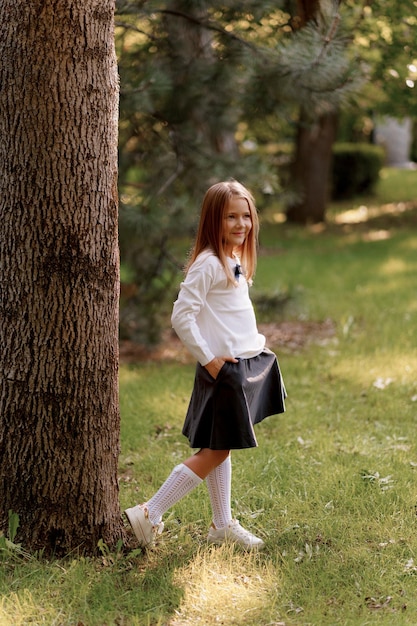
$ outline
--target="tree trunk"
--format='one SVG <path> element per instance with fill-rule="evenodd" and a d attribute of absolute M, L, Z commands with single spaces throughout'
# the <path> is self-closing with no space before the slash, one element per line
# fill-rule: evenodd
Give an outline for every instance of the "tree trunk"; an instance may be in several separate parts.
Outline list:
<path fill-rule="evenodd" d="M 226 107 L 218 105 L 219 115 L 215 118 L 208 113 L 215 108 L 214 103 L 219 101 L 219 94 L 216 89 L 212 74 L 214 67 L 218 67 L 218 62 L 212 50 L 213 36 L 211 31 L 202 25 L 208 18 L 208 2 L 191 3 L 187 0 L 170 0 L 169 5 L 169 11 L 165 20 L 167 31 L 172 48 L 171 55 L 172 70 L 178 107 L 184 109 L 190 128 L 192 143 L 208 148 L 220 155 L 229 155 L 234 158 L 238 158 L 238 150 L 235 138 L 235 123 L 227 122 L 221 116 Z M 192 91 L 192 74 L 190 74 L 196 67 L 198 72 L 203 72 L 206 79 L 210 76 L 209 86 L 196 96 Z M 193 165 L 195 158 L 195 147 L 189 156 Z M 178 132 L 178 136 L 184 135 L 185 130 L 183 125 Z M 231 93 L 226 104 L 230 104 Z"/>
<path fill-rule="evenodd" d="M 332 158 L 332 148 L 336 137 L 337 125 L 337 113 L 324 114 L 312 123 L 311 115 L 301 106 L 298 124 L 295 157 L 292 169 L 292 187 L 297 196 L 288 206 L 286 213 L 288 221 L 302 224 L 323 222 L 325 218 Z M 302 28 L 310 21 L 318 22 L 321 18 L 321 0 L 296 0 L 296 14 L 292 19 L 292 25 L 295 30 Z"/>
<path fill-rule="evenodd" d="M 307 120 L 307 116 L 301 112 L 297 134 L 295 159 L 292 168 L 292 185 L 296 195 L 295 200 L 287 207 L 287 219 L 291 222 L 302 224 L 324 222 L 329 190 L 329 182 L 332 159 L 332 147 L 336 137 L 337 123 L 337 113 L 330 113 L 319 117 L 317 121 L 313 123 Z"/>
<path fill-rule="evenodd" d="M 118 369 L 118 316 L 119 270 L 117 235 L 117 139 L 118 79 L 113 37 L 114 0 L 0 0 L 0 187 L 0 252 L 1 256 L 0 331 L 0 527 L 6 528 L 9 509 L 19 515 L 20 525 L 17 539 L 30 549 L 43 548 L 61 555 L 78 546 L 85 552 L 93 552 L 100 537 L 111 546 L 124 534 L 118 502 L 117 470 L 119 449 Z"/>
<path fill-rule="evenodd" d="M 300 23 L 300 27 L 304 26 L 310 21 L 316 19 L 320 12 L 320 0 L 296 0 L 297 10 L 297 16 Z"/>

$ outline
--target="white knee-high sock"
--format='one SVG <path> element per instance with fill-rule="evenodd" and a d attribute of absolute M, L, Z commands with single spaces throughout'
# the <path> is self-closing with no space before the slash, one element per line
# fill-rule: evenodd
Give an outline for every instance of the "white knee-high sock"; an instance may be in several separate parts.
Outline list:
<path fill-rule="evenodd" d="M 159 523 L 162 516 L 168 509 L 181 499 L 202 482 L 202 479 L 187 466 L 181 463 L 175 467 L 164 483 L 151 499 L 146 504 L 149 514 L 149 519 L 155 524 Z"/>
<path fill-rule="evenodd" d="M 206 478 L 206 482 L 210 498 L 213 516 L 213 523 L 216 528 L 223 528 L 229 524 L 232 520 L 231 505 L 231 478 L 232 470 L 231 459 L 230 454 L 223 462 L 209 473 Z"/>

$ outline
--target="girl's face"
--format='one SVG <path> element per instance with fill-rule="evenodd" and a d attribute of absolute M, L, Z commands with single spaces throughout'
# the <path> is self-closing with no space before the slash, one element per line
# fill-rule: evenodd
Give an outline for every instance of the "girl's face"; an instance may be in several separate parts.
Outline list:
<path fill-rule="evenodd" d="M 223 223 L 223 231 L 222 236 L 226 255 L 231 257 L 235 249 L 242 246 L 252 227 L 252 222 L 251 213 L 247 202 L 244 198 L 233 196 L 229 201 L 225 208 Z"/>

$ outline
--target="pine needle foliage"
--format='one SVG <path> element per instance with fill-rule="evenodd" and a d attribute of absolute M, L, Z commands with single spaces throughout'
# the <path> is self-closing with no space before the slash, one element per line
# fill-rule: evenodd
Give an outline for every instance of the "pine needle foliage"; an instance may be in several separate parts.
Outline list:
<path fill-rule="evenodd" d="M 237 178 L 254 190 L 261 206 L 264 191 L 278 193 L 282 191 L 276 162 L 258 150 L 247 150 L 245 140 L 257 138 L 257 127 L 262 126 L 265 134 L 276 132 L 276 119 L 280 117 L 282 134 L 291 135 L 293 128 L 288 122 L 301 102 L 315 116 L 348 100 L 358 85 L 347 50 L 348 41 L 340 29 L 336 3 L 326 2 L 319 21 L 297 31 L 292 26 L 291 3 L 229 0 L 220 4 L 209 1 L 169 0 L 165 2 L 143 2 L 136 0 L 120 0 L 116 17 L 117 39 L 121 84 L 120 157 L 120 225 L 122 262 L 128 269 L 128 277 L 122 293 L 121 331 L 124 336 L 150 343 L 158 341 L 161 319 L 171 306 L 187 249 L 194 233 L 202 196 L 209 185 L 221 179 Z"/>

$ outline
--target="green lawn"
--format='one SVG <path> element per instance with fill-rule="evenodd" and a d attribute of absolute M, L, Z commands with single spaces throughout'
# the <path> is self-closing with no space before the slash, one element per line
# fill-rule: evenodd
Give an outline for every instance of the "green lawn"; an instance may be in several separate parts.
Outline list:
<path fill-rule="evenodd" d="M 166 528 L 154 550 L 110 553 L 103 546 L 101 558 L 91 559 L 73 555 L 59 561 L 13 556 L 13 551 L 0 551 L 0 625 L 41 624 L 100 626 L 109 625 L 193 625 L 314 626 L 417 625 L 417 444 L 416 440 L 417 404 L 417 210 L 375 214 L 369 222 L 330 225 L 324 229 L 301 229 L 264 221 L 261 238 L 262 248 L 253 293 L 284 292 L 292 296 L 286 307 L 267 313 L 278 321 L 335 321 L 335 336 L 326 341 L 314 342 L 296 353 L 285 345 L 276 346 L 289 394 L 286 415 L 270 418 L 257 427 L 258 449 L 233 453 L 233 511 L 243 524 L 264 538 L 267 547 L 263 553 L 248 555 L 227 546 L 218 548 L 207 545 L 205 539 L 210 519 L 210 507 L 204 484 L 175 506 L 165 518 Z M 122 454 L 120 460 L 120 495 L 122 508 L 150 497 L 174 466 L 190 452 L 180 432 L 193 381 L 193 366 L 172 362 L 123 365 L 121 369 Z M 407 201 L 417 197 L 417 173 L 387 170 L 371 206 Z M 333 215 L 362 205 L 361 200 L 348 206 L 332 207 Z M 407 189 L 407 197 L 401 197 L 400 188 Z"/>

